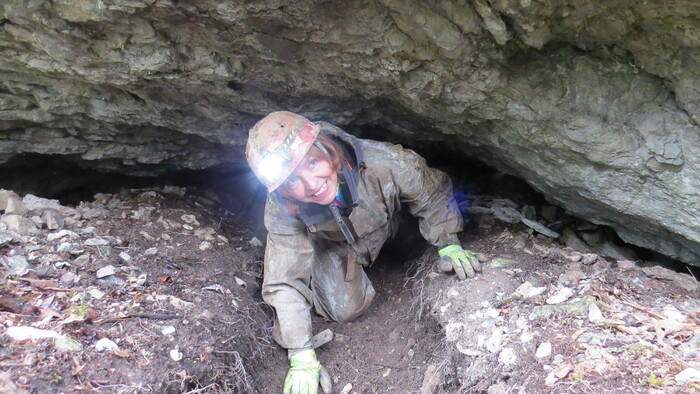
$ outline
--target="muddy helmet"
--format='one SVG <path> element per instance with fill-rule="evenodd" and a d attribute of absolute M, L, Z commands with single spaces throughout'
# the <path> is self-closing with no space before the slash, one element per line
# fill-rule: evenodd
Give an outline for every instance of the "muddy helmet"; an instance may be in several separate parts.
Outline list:
<path fill-rule="evenodd" d="M 302 116 L 286 111 L 278 111 L 268 115 L 258 122 L 250 130 L 246 150 L 246 156 L 250 167 L 256 176 L 267 188 L 270 193 L 278 188 L 295 169 L 314 143 L 319 133 L 319 126 Z"/>

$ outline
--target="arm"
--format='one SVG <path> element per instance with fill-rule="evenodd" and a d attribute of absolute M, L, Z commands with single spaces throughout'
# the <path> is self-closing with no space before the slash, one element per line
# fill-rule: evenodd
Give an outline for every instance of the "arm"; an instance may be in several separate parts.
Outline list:
<path fill-rule="evenodd" d="M 424 159 L 411 150 L 404 150 L 401 154 L 399 170 L 395 172 L 395 180 L 399 186 L 401 201 L 407 203 L 412 214 L 419 218 L 419 228 L 426 240 L 440 247 L 439 254 L 441 261 L 437 268 L 444 271 L 454 271 L 461 280 L 475 276 L 475 272 L 481 269 L 476 253 L 462 249 L 457 233 L 462 230 L 463 220 L 453 197 L 452 184 L 449 178 L 444 172 L 428 167 Z"/>
<path fill-rule="evenodd" d="M 304 226 L 295 218 L 290 218 L 279 204 L 272 199 L 267 200 L 265 215 L 265 223 L 268 233 L 264 264 L 264 278 L 262 288 L 262 296 L 264 301 L 275 309 L 275 324 L 273 335 L 276 341 L 284 348 L 288 349 L 291 356 L 300 350 L 311 348 L 312 329 L 310 311 L 312 303 L 312 294 L 309 287 L 314 255 L 312 243 L 308 237 Z"/>
<path fill-rule="evenodd" d="M 448 176 L 444 172 L 428 167 L 426 160 L 411 150 L 399 148 L 400 149 L 393 172 L 394 181 L 400 190 L 400 199 L 402 203 L 407 203 L 411 214 L 419 218 L 419 229 L 426 240 L 434 245 L 441 246 L 459 244 L 457 233 L 462 230 L 463 220 L 456 203 L 453 198 L 452 183 Z"/>

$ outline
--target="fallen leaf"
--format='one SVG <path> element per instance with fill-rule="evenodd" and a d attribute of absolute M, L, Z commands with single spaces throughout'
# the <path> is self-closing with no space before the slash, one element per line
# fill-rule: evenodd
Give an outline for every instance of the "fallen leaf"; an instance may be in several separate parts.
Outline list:
<path fill-rule="evenodd" d="M 87 314 L 88 318 L 92 320 L 97 320 L 100 316 L 98 312 L 92 309 L 88 309 Z"/>
<path fill-rule="evenodd" d="M 16 314 L 20 314 L 22 310 L 22 304 L 16 299 L 8 297 L 0 297 L 0 311 L 13 313 Z"/>
<path fill-rule="evenodd" d="M 61 323 L 62 325 L 69 324 L 75 322 L 84 322 L 85 320 L 85 318 L 77 315 L 73 313 L 72 312 L 69 316 L 64 319 Z"/>
<path fill-rule="evenodd" d="M 18 278 L 21 280 L 30 283 L 32 286 L 37 287 L 43 289 L 47 288 L 56 287 L 58 286 L 57 282 L 53 280 L 44 280 L 38 279 L 22 278 Z"/>
<path fill-rule="evenodd" d="M 61 313 L 51 308 L 39 308 L 41 312 L 40 316 L 42 320 L 48 317 L 53 317 L 58 318 L 62 317 Z"/>
<path fill-rule="evenodd" d="M 74 376 L 75 376 L 79 375 L 82 370 L 83 370 L 85 366 L 80 364 L 78 360 L 75 358 L 72 359 L 74 365 L 73 366 L 71 369 L 71 375 Z"/>
<path fill-rule="evenodd" d="M 554 372 L 554 374 L 557 378 L 562 379 L 566 377 L 571 371 L 572 369 L 571 365 L 567 364 L 566 364 L 557 368 Z"/>

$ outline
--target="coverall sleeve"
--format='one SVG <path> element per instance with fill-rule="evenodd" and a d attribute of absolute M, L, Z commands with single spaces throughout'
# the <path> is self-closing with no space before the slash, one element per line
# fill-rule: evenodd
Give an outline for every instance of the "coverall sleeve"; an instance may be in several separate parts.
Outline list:
<path fill-rule="evenodd" d="M 410 213 L 419 219 L 419 229 L 424 238 L 433 245 L 440 246 L 459 244 L 458 233 L 462 230 L 463 220 L 453 196 L 452 182 L 446 173 L 429 167 L 423 157 L 409 149 L 397 148 L 402 150 L 393 171 L 394 180 L 399 189 L 401 202 L 408 205 Z"/>
<path fill-rule="evenodd" d="M 275 324 L 273 331 L 273 338 L 283 347 L 292 351 L 311 347 L 312 330 L 311 319 L 312 293 L 309 287 L 310 283 L 314 254 L 313 247 L 303 224 L 295 223 L 296 218 L 289 218 L 282 208 L 268 199 L 265 215 L 265 224 L 268 230 L 268 234 L 264 262 L 264 276 L 262 288 L 262 296 L 264 301 L 275 309 Z"/>

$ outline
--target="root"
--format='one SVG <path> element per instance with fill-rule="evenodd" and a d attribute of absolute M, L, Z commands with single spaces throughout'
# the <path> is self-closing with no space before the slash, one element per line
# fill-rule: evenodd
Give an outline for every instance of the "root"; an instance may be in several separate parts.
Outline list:
<path fill-rule="evenodd" d="M 214 379 L 222 393 L 237 392 L 253 392 L 252 379 L 250 375 L 245 369 L 242 358 L 237 351 L 215 351 L 212 353 L 224 355 L 226 361 L 226 365 L 218 370 Z"/>
<path fill-rule="evenodd" d="M 404 284 L 404 288 L 410 285 L 414 297 L 410 309 L 410 313 L 406 316 L 415 316 L 415 321 L 418 322 L 424 318 L 426 313 L 431 310 L 433 298 L 428 298 L 426 288 L 428 274 L 432 271 L 434 263 L 432 249 L 428 249 L 422 256 L 411 262 L 408 268 Z"/>

